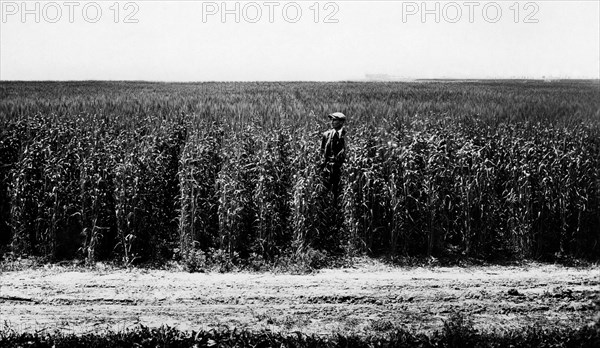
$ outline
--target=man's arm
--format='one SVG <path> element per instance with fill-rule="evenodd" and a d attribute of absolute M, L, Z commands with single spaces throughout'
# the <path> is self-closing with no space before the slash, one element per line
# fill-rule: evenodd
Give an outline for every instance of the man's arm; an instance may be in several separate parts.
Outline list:
<path fill-rule="evenodd" d="M 341 137 L 340 140 L 340 149 L 336 156 L 337 161 L 341 163 L 345 162 L 346 156 L 346 146 L 345 137 Z"/>

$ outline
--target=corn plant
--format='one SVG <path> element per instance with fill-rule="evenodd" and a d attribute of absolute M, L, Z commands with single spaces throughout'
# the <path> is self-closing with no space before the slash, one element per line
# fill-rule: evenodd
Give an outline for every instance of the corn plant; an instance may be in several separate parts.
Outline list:
<path fill-rule="evenodd" d="M 412 256 L 475 257 L 483 259 L 581 257 L 598 258 L 600 247 L 600 105 L 597 95 L 597 83 L 581 81 L 551 84 L 514 82 L 474 81 L 457 83 L 205 83 L 174 84 L 103 82 L 58 83 L 1 82 L 0 96 L 0 251 L 42 256 L 49 259 L 120 260 L 125 263 L 166 260 L 178 255 L 213 255 L 229 265 L 234 259 L 275 260 L 280 256 L 294 254 L 298 260 L 309 254 L 341 253 L 359 251 L 375 255 Z M 334 110 L 348 114 L 348 158 L 343 168 L 342 193 L 336 202 L 323 185 L 319 148 L 320 134 L 328 128 L 326 114 Z"/>

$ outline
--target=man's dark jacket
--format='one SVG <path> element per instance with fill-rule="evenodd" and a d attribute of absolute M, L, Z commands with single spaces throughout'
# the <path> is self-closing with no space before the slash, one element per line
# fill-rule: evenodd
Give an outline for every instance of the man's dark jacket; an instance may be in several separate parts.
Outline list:
<path fill-rule="evenodd" d="M 346 158 L 345 134 L 345 130 L 343 127 L 338 133 L 335 129 L 331 129 L 323 133 L 321 144 L 321 153 L 323 156 L 324 164 L 335 164 L 341 166 Z M 341 136 L 337 134 L 341 132 Z"/>

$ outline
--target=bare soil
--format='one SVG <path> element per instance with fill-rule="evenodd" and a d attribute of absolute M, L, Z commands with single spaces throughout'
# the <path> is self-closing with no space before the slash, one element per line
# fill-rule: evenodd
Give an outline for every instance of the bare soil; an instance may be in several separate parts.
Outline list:
<path fill-rule="evenodd" d="M 5 271 L 0 274 L 0 324 L 18 332 L 25 331 L 101 332 L 107 330 L 120 331 L 140 325 L 155 327 L 166 325 L 184 330 L 210 329 L 223 327 L 323 334 L 342 333 L 374 334 L 400 327 L 426 332 L 441 328 L 444 320 L 459 312 L 470 318 L 478 329 L 515 329 L 533 325 L 554 326 L 581 326 L 600 319 L 600 266 L 571 268 L 555 265 L 528 264 L 524 266 L 484 266 L 470 267 L 400 268 L 368 262 L 347 269 L 322 270 L 315 274 L 301 275 L 262 273 L 197 273 L 193 274 L 175 270 L 115 269 L 100 265 L 91 270 L 55 266 L 15 271 Z"/>

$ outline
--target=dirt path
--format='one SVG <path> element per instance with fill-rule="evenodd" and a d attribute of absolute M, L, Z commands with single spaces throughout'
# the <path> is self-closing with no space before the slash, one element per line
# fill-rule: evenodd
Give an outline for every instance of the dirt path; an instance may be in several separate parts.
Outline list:
<path fill-rule="evenodd" d="M 287 275 L 236 273 L 232 274 L 191 274 L 183 272 L 136 270 L 115 270 L 75 271 L 59 267 L 0 273 L 0 323 L 18 331 L 60 330 L 78 333 L 91 331 L 120 330 L 141 324 L 149 326 L 170 325 L 184 330 L 217 328 L 222 326 L 292 332 L 298 330 L 308 333 L 328 334 L 335 332 L 373 333 L 386 331 L 396 326 L 425 331 L 441 327 L 443 321 L 456 311 L 472 317 L 478 328 L 502 327 L 511 328 L 538 323 L 544 325 L 583 325 L 593 320 L 600 310 L 600 268 L 568 268 L 551 265 L 534 265 L 514 267 L 390 268 L 382 266 L 365 265 L 355 269 L 324 270 L 314 275 Z"/>

